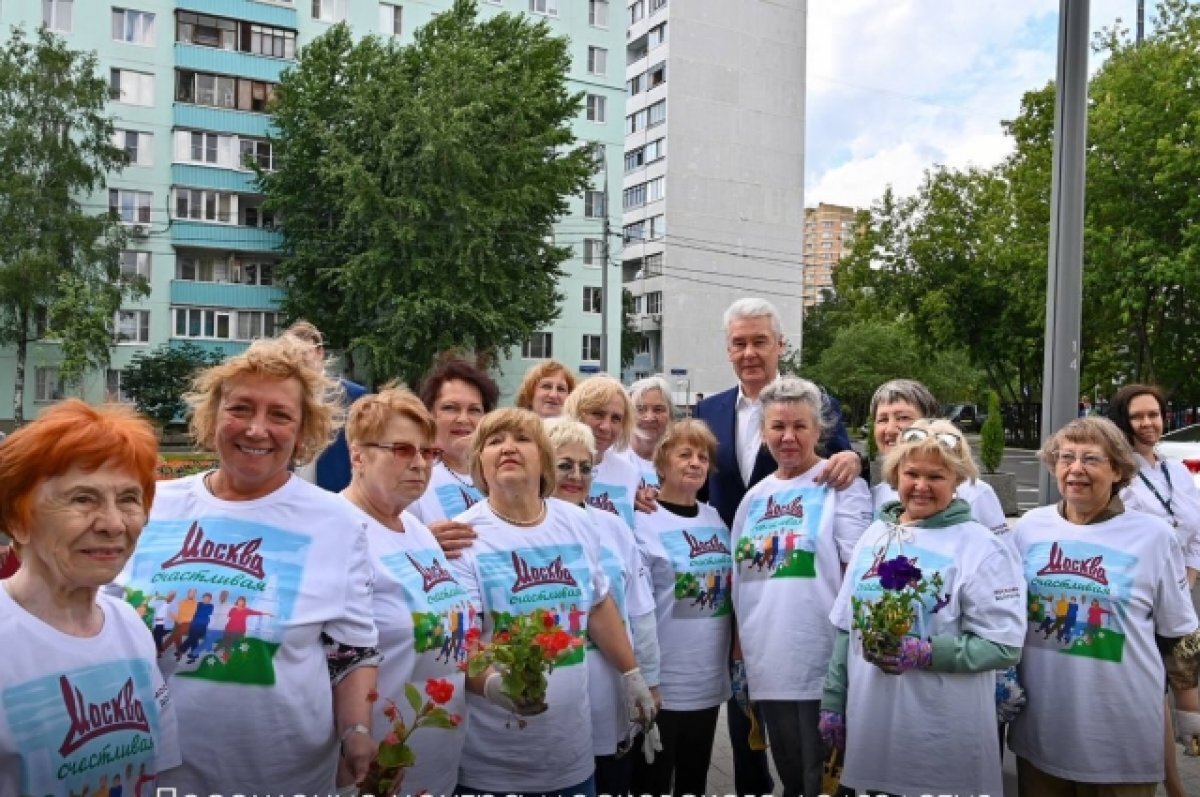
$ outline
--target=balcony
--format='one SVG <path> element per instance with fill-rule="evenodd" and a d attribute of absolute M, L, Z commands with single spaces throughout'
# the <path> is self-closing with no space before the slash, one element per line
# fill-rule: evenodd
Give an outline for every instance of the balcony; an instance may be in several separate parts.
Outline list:
<path fill-rule="evenodd" d="M 259 2 L 255 0 L 177 0 L 176 9 L 210 15 L 248 21 L 266 25 L 294 29 L 298 28 L 298 17 L 295 5 L 287 0 L 273 0 L 273 2 Z"/>
<path fill-rule="evenodd" d="M 250 226 L 222 224 L 175 219 L 171 226 L 171 240 L 173 245 L 187 248 L 220 249 L 254 252 L 276 252 L 283 242 L 282 234 L 274 230 Z"/>

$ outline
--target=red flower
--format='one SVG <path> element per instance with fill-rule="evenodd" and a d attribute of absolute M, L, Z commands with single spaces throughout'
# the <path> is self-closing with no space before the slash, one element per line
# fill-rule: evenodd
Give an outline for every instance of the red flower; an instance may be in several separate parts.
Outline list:
<path fill-rule="evenodd" d="M 552 616 L 548 613 L 543 613 L 543 623 L 544 627 L 548 630 L 552 630 L 555 626 L 555 622 Z"/>
<path fill-rule="evenodd" d="M 472 645 L 478 642 L 481 636 L 481 632 L 479 628 L 474 626 L 468 630 L 465 637 L 467 645 Z"/>
<path fill-rule="evenodd" d="M 501 644 L 505 644 L 509 642 L 510 638 L 510 633 L 507 631 L 500 631 L 495 634 L 493 640 L 497 643 Z"/>
<path fill-rule="evenodd" d="M 452 714 L 449 719 L 450 723 L 454 728 L 461 724 L 463 717 L 458 714 Z"/>
<path fill-rule="evenodd" d="M 384 742 L 389 745 L 397 745 L 400 743 L 400 739 L 395 732 L 390 732 L 384 737 Z"/>
<path fill-rule="evenodd" d="M 441 704 L 445 704 L 452 698 L 454 691 L 454 687 L 452 683 L 445 679 L 435 679 L 431 678 L 426 681 L 425 690 L 426 694 L 436 703 Z"/>
<path fill-rule="evenodd" d="M 394 702 L 389 700 L 383 711 L 384 716 L 390 721 L 394 722 L 399 716 L 398 708 Z"/>
<path fill-rule="evenodd" d="M 369 703 L 375 703 L 379 697 L 379 692 L 375 689 L 371 689 L 367 694 L 367 699 Z"/>

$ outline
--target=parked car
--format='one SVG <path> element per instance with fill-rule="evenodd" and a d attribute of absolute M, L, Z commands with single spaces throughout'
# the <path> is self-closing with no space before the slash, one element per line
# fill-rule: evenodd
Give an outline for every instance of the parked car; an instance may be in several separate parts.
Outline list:
<path fill-rule="evenodd" d="M 1163 435 L 1156 449 L 1159 456 L 1176 459 L 1182 461 L 1192 475 L 1197 487 L 1200 488 L 1200 424 L 1193 424 L 1173 431 Z"/>
<path fill-rule="evenodd" d="M 978 432 L 986 419 L 986 413 L 974 404 L 964 403 L 948 404 L 944 409 L 944 417 L 964 431 Z"/>

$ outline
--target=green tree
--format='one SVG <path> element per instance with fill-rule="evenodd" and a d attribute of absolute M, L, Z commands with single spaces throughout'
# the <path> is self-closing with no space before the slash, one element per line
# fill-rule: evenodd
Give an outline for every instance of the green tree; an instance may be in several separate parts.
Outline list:
<path fill-rule="evenodd" d="M 841 329 L 816 363 L 805 367 L 806 376 L 837 396 L 842 405 L 847 426 L 857 425 L 867 418 L 871 396 L 880 384 L 892 378 L 914 376 L 919 368 L 920 356 L 913 335 L 899 322 L 860 321 Z"/>
<path fill-rule="evenodd" d="M 134 355 L 123 376 L 122 387 L 133 400 L 138 411 L 164 426 L 185 413 L 186 405 L 182 398 L 197 370 L 221 363 L 222 358 L 218 352 L 206 352 L 192 342 L 186 342 L 179 346 L 163 344 L 149 352 L 140 352 Z"/>
<path fill-rule="evenodd" d="M 987 398 L 987 417 L 981 429 L 981 441 L 980 456 L 985 472 L 991 474 L 996 472 L 1002 461 L 1005 440 L 1003 421 L 999 399 L 994 391 L 988 391 Z"/>
<path fill-rule="evenodd" d="M 280 156 L 276 171 L 258 176 L 269 206 L 281 215 L 285 257 L 279 271 L 286 290 L 283 309 L 290 317 L 305 316 L 322 328 L 332 346 L 366 358 L 373 377 L 399 375 L 413 384 L 438 351 L 457 348 L 492 354 L 516 345 L 557 316 L 560 296 L 555 289 L 570 248 L 555 244 L 552 224 L 568 211 L 568 199 L 583 192 L 595 167 L 591 146 L 577 144 L 571 129 L 582 97 L 566 90 L 570 58 L 567 39 L 553 36 L 547 23 L 505 13 L 480 21 L 473 0 L 458 0 L 416 33 L 413 44 L 403 47 L 371 37 L 354 43 L 345 25 L 336 26 L 303 50 L 297 67 L 286 72 L 277 91 L 273 116 Z"/>
<path fill-rule="evenodd" d="M 67 382 L 78 381 L 89 367 L 105 367 L 113 340 L 113 319 L 124 298 L 146 294 L 146 284 L 120 280 L 119 252 L 126 238 L 118 221 L 108 213 L 88 212 L 84 202 L 127 162 L 123 152 L 112 145 L 113 126 L 105 111 L 108 89 L 95 56 L 71 50 L 62 39 L 41 28 L 31 40 L 19 27 L 0 51 L 0 94 L 4 99 L 4 112 L 0 117 L 0 277 L 0 344 L 16 347 L 16 371 L 13 396 L 13 418 L 18 424 L 24 421 L 24 395 L 30 343 L 42 338 L 62 342 L 61 374 Z"/>
<path fill-rule="evenodd" d="M 637 353 L 641 334 L 636 325 L 636 308 L 634 296 L 628 288 L 622 288 L 622 305 L 621 350 L 621 369 L 629 368 L 633 363 Z"/>

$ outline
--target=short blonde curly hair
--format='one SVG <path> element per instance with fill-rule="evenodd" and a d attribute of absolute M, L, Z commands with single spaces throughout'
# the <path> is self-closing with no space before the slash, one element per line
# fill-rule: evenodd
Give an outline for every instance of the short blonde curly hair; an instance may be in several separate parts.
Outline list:
<path fill-rule="evenodd" d="M 192 389 L 182 397 L 191 409 L 189 428 L 195 443 L 206 450 L 215 451 L 217 420 L 221 402 L 231 383 L 248 376 L 261 376 L 280 380 L 295 379 L 302 387 L 302 415 L 292 460 L 297 464 L 305 464 L 316 458 L 332 441 L 343 420 L 342 400 L 344 393 L 338 382 L 310 364 L 308 355 L 313 346 L 294 337 L 286 335 L 278 338 L 255 340 L 248 349 L 198 373 L 192 381 Z"/>

